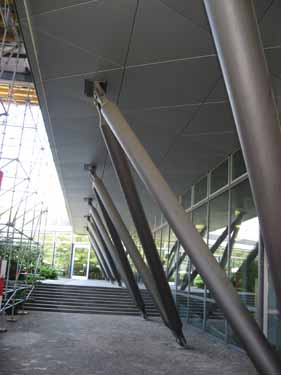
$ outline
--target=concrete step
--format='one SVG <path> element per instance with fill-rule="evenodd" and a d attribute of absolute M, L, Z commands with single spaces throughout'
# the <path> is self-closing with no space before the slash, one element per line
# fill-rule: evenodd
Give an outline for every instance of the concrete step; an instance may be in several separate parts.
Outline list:
<path fill-rule="evenodd" d="M 100 291 L 98 292 L 93 290 L 91 291 L 85 291 L 61 289 L 39 288 L 36 287 L 35 291 L 37 292 L 35 293 L 51 293 L 64 294 L 81 295 L 85 295 L 85 296 L 89 295 L 93 295 L 100 296 L 98 295 L 107 296 L 113 296 L 125 298 L 129 296 L 130 296 L 128 290 L 124 293 L 116 292 L 107 292 L 105 293 Z M 143 293 L 141 293 L 143 297 L 143 298 L 152 299 L 151 295 Z"/>
<path fill-rule="evenodd" d="M 121 299 L 111 300 L 113 299 L 103 298 L 102 297 L 98 298 L 93 297 L 91 298 L 73 298 L 66 296 L 62 296 L 46 295 L 44 296 L 40 295 L 32 294 L 32 299 L 35 301 L 47 301 L 51 300 L 55 302 L 66 301 L 77 303 L 99 304 L 116 304 L 121 303 L 124 305 L 135 305 L 134 301 L 131 299 L 125 300 Z M 149 307 L 154 309 L 155 305 L 151 302 L 144 302 L 148 309 Z"/>
<path fill-rule="evenodd" d="M 83 309 L 76 309 L 64 307 L 63 306 L 58 308 L 59 307 L 38 306 L 34 305 L 36 306 L 27 305 L 26 308 L 27 311 L 35 311 L 54 312 L 71 313 L 90 314 L 111 315 L 119 315 L 134 316 L 138 316 L 141 314 L 137 311 L 132 311 L 134 312 L 128 311 L 118 311 L 108 310 L 110 311 L 103 310 Z"/>
<path fill-rule="evenodd" d="M 77 313 L 100 314 L 123 315 L 140 315 L 140 312 L 136 309 L 132 310 L 120 309 L 110 309 L 86 308 L 88 307 L 82 308 L 73 307 L 63 305 L 59 306 L 55 305 L 48 305 L 26 304 L 26 308 L 24 309 L 31 311 L 51 311 L 62 312 Z M 160 314 L 154 311 L 148 311 L 147 313 L 148 317 L 158 317 L 159 315 Z"/>
<path fill-rule="evenodd" d="M 43 311 L 50 311 L 77 313 L 100 314 L 131 315 L 141 315 L 129 293 L 125 288 L 114 288 L 79 286 L 73 286 L 53 284 L 38 284 L 35 288 L 30 299 L 26 304 L 26 310 Z M 145 303 L 148 316 L 159 316 L 159 313 L 153 302 L 153 299 L 147 290 L 140 290 Z"/>

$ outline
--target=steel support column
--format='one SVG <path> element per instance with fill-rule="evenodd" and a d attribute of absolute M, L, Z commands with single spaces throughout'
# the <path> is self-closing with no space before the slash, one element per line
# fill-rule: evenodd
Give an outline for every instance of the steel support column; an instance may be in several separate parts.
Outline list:
<path fill-rule="evenodd" d="M 99 253 L 97 247 L 92 238 L 90 235 L 88 228 L 86 226 L 86 229 L 88 233 L 89 238 L 92 250 L 94 252 L 98 262 L 100 268 L 103 275 L 105 279 L 105 280 L 109 281 L 110 280 L 105 269 L 103 264 Z"/>
<path fill-rule="evenodd" d="M 115 280 L 118 282 L 119 286 L 122 286 L 122 284 L 120 276 L 114 261 L 107 247 L 106 243 L 105 243 L 98 227 L 97 227 L 95 222 L 89 217 L 88 220 L 88 225 L 93 235 L 98 246 L 102 251 L 105 259 L 108 265 Z"/>
<path fill-rule="evenodd" d="M 126 274 L 127 282 L 129 286 L 128 289 L 135 300 L 136 304 L 139 308 L 145 319 L 147 315 L 145 307 L 145 304 L 136 280 L 130 264 L 123 245 L 111 219 L 107 212 L 107 211 L 99 195 L 95 189 L 96 197 L 107 226 L 113 242 L 117 250 L 119 255 L 120 261 Z"/>
<path fill-rule="evenodd" d="M 149 267 L 154 278 L 157 289 L 167 316 L 169 328 L 173 331 L 178 341 L 181 345 L 185 345 L 185 339 L 182 330 L 182 323 L 177 311 L 175 303 L 162 265 L 161 260 L 153 239 L 151 231 L 134 182 L 126 156 L 108 125 L 101 121 L 100 126 L 104 139 L 123 193 L 137 231 Z"/>
<path fill-rule="evenodd" d="M 94 246 L 100 256 L 101 261 L 110 281 L 113 283 L 115 280 L 110 268 L 109 268 L 105 258 L 104 257 L 103 251 L 100 249 L 95 239 L 92 229 L 87 226 L 88 234 L 89 232 L 90 239 Z"/>
<path fill-rule="evenodd" d="M 93 187 L 98 194 L 103 203 L 105 208 L 113 223 L 117 232 L 133 262 L 144 283 L 146 287 L 150 292 L 157 307 L 165 324 L 168 325 L 167 321 L 167 317 L 164 309 L 154 280 L 150 271 L 141 256 L 123 221 L 110 196 L 102 180 L 95 175 L 92 175 L 93 179 Z"/>
<path fill-rule="evenodd" d="M 89 201 L 90 212 L 91 216 L 100 232 L 105 243 L 114 261 L 118 268 L 118 271 L 133 299 L 144 317 L 146 319 L 146 313 L 144 303 L 138 287 L 135 281 L 129 264 L 123 249 L 123 257 L 114 245 L 101 218 L 96 208 Z"/>
<path fill-rule="evenodd" d="M 93 242 L 92 242 L 90 238 L 91 248 L 91 249 L 95 255 L 101 271 L 101 273 L 106 281 L 109 281 L 109 279 L 104 268 L 102 264 L 99 256 L 97 251 L 94 246 Z"/>
<path fill-rule="evenodd" d="M 145 185 L 158 203 L 177 237 L 202 277 L 236 333 L 239 337 L 244 347 L 258 370 L 263 374 L 274 374 L 281 373 L 281 365 L 277 355 L 259 328 L 256 322 L 251 316 L 246 308 L 241 302 L 237 293 L 233 286 L 209 249 L 179 203 L 177 198 L 130 127 L 117 106 L 112 102 L 108 100 L 100 86 L 95 89 L 95 100 L 104 118 L 110 127 L 121 146 Z"/>
<path fill-rule="evenodd" d="M 281 159 L 281 145 L 280 122 L 272 87 L 271 79 L 266 60 L 253 2 L 252 0 L 204 0 L 205 5 L 225 82 L 242 149 L 257 210 L 270 268 L 272 273 L 272 277 L 280 312 L 281 308 L 281 232 L 279 226 L 281 219 L 281 203 L 280 199 L 281 185 L 281 175 L 280 171 Z"/>

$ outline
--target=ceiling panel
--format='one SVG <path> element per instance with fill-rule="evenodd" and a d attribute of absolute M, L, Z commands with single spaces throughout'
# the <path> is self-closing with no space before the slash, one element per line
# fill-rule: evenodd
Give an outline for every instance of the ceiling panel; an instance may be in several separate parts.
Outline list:
<path fill-rule="evenodd" d="M 63 8 L 78 6 L 85 5 L 83 4 L 90 1 L 88 0 L 47 0 L 49 1 L 43 0 L 29 0 L 30 6 L 30 13 L 33 15 L 41 13 L 50 12 L 54 12 Z M 17 6 L 20 11 L 20 15 L 24 14 L 23 13 L 24 6 L 23 5 L 23 1 L 21 0 L 17 2 Z M 91 0 L 94 2 L 100 2 L 103 0 Z"/>
<path fill-rule="evenodd" d="M 17 6 L 33 73 L 52 150 L 74 229 L 78 232 L 82 231 L 85 224 L 84 215 L 89 211 L 83 198 L 92 194 L 88 173 L 84 169 L 84 164 L 94 162 L 112 197 L 127 224 L 133 230 L 132 220 L 105 148 L 98 124 L 98 117 L 92 102 L 84 96 L 84 78 L 108 81 L 108 96 L 119 104 L 133 129 L 164 175 L 172 189 L 180 194 L 239 145 L 223 79 L 214 48 L 202 0 L 100 0 L 95 1 L 79 0 L 29 0 L 31 30 L 28 23 L 22 0 L 16 0 Z M 256 8 L 276 95 L 281 95 L 280 0 L 255 0 Z M 159 208 L 134 172 L 136 184 L 150 222 Z"/>
<path fill-rule="evenodd" d="M 191 22 L 205 30 L 209 31 L 209 25 L 204 5 L 203 0 L 158 0 L 174 11 Z M 279 0 L 255 0 L 254 2 L 256 10 L 258 20 L 261 20 L 274 1 L 279 3 Z"/>
<path fill-rule="evenodd" d="M 166 60 L 174 60 L 184 58 L 213 54 L 214 50 L 213 42 L 209 32 L 199 27 L 167 6 L 159 0 L 141 0 L 137 15 L 128 61 L 128 65 L 135 65 Z"/>
<path fill-rule="evenodd" d="M 206 58 L 173 62 L 165 62 L 160 64 L 127 69 L 124 80 L 121 93 L 120 104 L 124 109 L 141 109 L 155 107 L 183 105 L 184 104 L 196 104 L 202 100 L 214 87 L 221 74 L 216 56 L 211 58 Z"/>
<path fill-rule="evenodd" d="M 263 40 L 265 47 L 272 46 L 280 45 L 281 41 L 280 19 L 281 19 L 281 0 L 273 0 L 267 8 L 267 11 L 260 23 L 260 27 Z"/>
<path fill-rule="evenodd" d="M 116 65 L 101 56 L 97 53 L 95 54 L 87 50 L 85 50 L 71 43 L 57 39 L 54 35 L 45 33 L 40 30 L 36 30 L 37 51 L 42 73 L 42 79 L 47 80 L 62 77 L 68 77 L 72 75 L 76 75 L 91 72 L 95 72 L 115 68 L 119 65 Z M 23 20 L 23 27 L 27 29 L 27 23 Z M 52 64 L 48 63 L 50 58 L 52 58 Z"/>

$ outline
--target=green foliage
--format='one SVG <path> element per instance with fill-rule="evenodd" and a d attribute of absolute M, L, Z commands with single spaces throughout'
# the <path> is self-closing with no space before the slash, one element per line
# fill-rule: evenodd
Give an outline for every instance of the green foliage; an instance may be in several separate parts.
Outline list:
<path fill-rule="evenodd" d="M 194 286 L 198 287 L 196 288 L 201 288 L 201 290 L 204 286 L 204 283 L 200 275 L 197 275 L 194 281 Z"/>
<path fill-rule="evenodd" d="M 252 262 L 250 266 L 242 272 L 241 271 L 236 273 L 233 279 L 233 283 L 236 289 L 240 291 L 250 292 L 255 293 L 255 285 L 256 281 L 258 278 L 258 261 L 257 260 L 253 262 Z"/>
<path fill-rule="evenodd" d="M 25 280 L 27 284 L 31 284 L 30 285 L 34 284 L 42 279 L 42 277 L 41 276 L 37 274 L 38 275 L 32 274 L 28 274 Z"/>
<path fill-rule="evenodd" d="M 71 251 L 71 245 L 69 244 L 61 244 L 56 248 L 55 267 L 59 276 L 63 276 L 64 277 L 68 276 L 69 272 L 70 261 Z"/>
<path fill-rule="evenodd" d="M 103 279 L 103 277 L 100 269 L 98 265 L 94 264 L 90 264 L 89 273 L 89 279 L 92 279 L 99 280 Z"/>
<path fill-rule="evenodd" d="M 58 274 L 56 270 L 56 269 L 53 268 L 49 266 L 43 265 L 42 264 L 39 271 L 40 279 L 56 279 L 58 278 Z"/>

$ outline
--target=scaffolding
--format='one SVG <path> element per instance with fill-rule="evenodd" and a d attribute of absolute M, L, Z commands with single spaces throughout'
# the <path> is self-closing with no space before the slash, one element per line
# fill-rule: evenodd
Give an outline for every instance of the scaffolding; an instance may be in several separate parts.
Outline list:
<path fill-rule="evenodd" d="M 0 261 L 6 260 L 6 268 L 2 306 L 0 303 L 0 312 L 8 311 L 13 313 L 16 305 L 22 304 L 30 295 L 35 281 L 44 243 L 44 233 L 47 221 L 46 190 L 46 178 L 48 171 L 49 150 L 46 149 L 47 140 L 36 93 L 34 88 L 23 41 L 18 24 L 13 1 L 3 0 L 0 3 L 0 111 Z"/>

